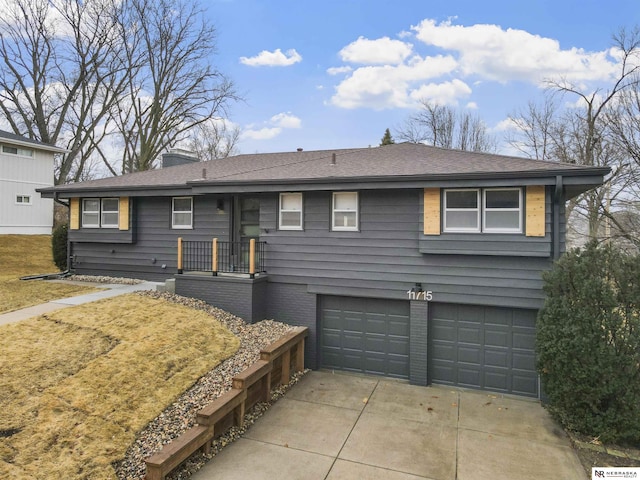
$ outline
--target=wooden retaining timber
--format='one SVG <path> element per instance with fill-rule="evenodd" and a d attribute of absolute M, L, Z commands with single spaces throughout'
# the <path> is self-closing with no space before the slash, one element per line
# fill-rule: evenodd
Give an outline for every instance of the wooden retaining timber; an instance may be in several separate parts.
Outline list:
<path fill-rule="evenodd" d="M 308 327 L 297 327 L 289 333 L 260 352 L 261 359 L 232 379 L 232 389 L 226 392 L 197 413 L 197 425 L 188 430 L 165 446 L 160 451 L 146 460 L 146 480 L 164 480 L 166 475 L 176 468 L 198 450 L 203 449 L 206 453 L 210 453 L 212 440 L 221 435 L 232 426 L 243 426 L 245 412 L 260 402 L 269 402 L 272 388 L 289 381 L 292 372 L 302 371 L 304 367 L 304 340 L 308 333 Z"/>
<path fill-rule="evenodd" d="M 146 460 L 146 467 L 147 471 L 146 476 L 146 480 L 164 480 L 165 476 L 187 459 L 194 453 L 202 448 L 206 453 L 210 452 L 213 429 L 212 427 L 197 425 L 185 432 L 176 439 L 167 445 L 158 453 Z"/>
<path fill-rule="evenodd" d="M 214 435 L 216 432 L 215 425 L 226 417 L 230 412 L 234 411 L 233 419 L 236 426 L 242 427 L 244 422 L 245 406 L 245 401 L 247 397 L 246 390 L 231 389 L 219 397 L 197 413 L 197 424 L 214 427 Z"/>

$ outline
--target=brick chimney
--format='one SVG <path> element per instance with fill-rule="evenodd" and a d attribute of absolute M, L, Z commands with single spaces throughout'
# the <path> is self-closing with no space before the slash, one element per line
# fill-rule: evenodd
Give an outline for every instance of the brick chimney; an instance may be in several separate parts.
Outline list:
<path fill-rule="evenodd" d="M 187 150 L 177 149 L 173 149 L 168 152 L 162 154 L 162 168 L 172 167 L 173 166 L 186 164 L 199 162 L 199 158 L 192 152 Z"/>

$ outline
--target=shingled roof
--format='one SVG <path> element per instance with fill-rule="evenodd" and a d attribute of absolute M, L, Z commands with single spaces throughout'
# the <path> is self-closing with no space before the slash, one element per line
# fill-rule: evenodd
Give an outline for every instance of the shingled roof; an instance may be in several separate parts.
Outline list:
<path fill-rule="evenodd" d="M 501 155 L 444 149 L 421 144 L 401 143 L 381 147 L 239 155 L 227 158 L 170 167 L 44 189 L 43 192 L 59 192 L 146 189 L 240 184 L 245 185 L 307 183 L 320 183 L 347 181 L 428 179 L 531 177 L 555 175 L 581 176 L 606 175 L 610 169 L 535 160 Z"/>

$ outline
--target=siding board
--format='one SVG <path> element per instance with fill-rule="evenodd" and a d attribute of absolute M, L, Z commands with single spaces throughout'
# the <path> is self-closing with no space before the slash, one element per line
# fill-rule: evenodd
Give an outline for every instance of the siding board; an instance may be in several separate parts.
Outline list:
<path fill-rule="evenodd" d="M 480 239 L 457 234 L 454 243 L 449 235 L 427 237 L 423 235 L 423 189 L 379 192 L 360 191 L 360 232 L 330 232 L 330 192 L 305 192 L 305 230 L 296 232 L 278 231 L 273 224 L 261 225 L 270 231 L 261 238 L 267 241 L 266 264 L 270 282 L 305 284 L 315 293 L 334 294 L 377 292 L 389 298 L 407 299 L 406 290 L 417 283 L 450 302 L 534 308 L 540 307 L 544 298 L 540 273 L 550 267 L 550 235 L 527 242 L 525 235 L 485 235 Z M 261 205 L 261 220 L 267 222 L 277 215 L 277 196 L 265 195 Z M 435 244 L 439 249 L 435 255 L 422 253 L 427 245 L 430 250 Z M 487 252 L 486 256 L 478 255 L 477 250 Z"/>
<path fill-rule="evenodd" d="M 426 290 L 432 290 L 436 301 L 485 305 L 499 305 L 523 308 L 539 308 L 543 301 L 541 272 L 551 267 L 551 221 L 550 194 L 545 195 L 545 237 L 527 237 L 523 235 L 484 235 L 442 234 L 438 236 L 424 236 L 423 188 L 397 190 L 360 192 L 360 232 L 330 232 L 331 192 L 304 192 L 304 231 L 278 231 L 277 226 L 278 193 L 261 194 L 260 220 L 261 240 L 267 242 L 265 259 L 269 285 L 287 285 L 314 294 L 369 296 L 407 300 L 406 290 L 420 282 Z M 213 236 L 226 241 L 229 237 L 230 197 L 225 198 L 224 211 L 218 212 L 216 207 L 219 196 L 195 196 L 194 201 L 194 230 L 171 230 L 171 198 L 136 198 L 132 208 L 136 233 L 134 244 L 103 243 L 98 248 L 91 239 L 75 235 L 76 272 L 112 275 L 134 272 L 138 277 L 159 280 L 171 277 L 176 271 L 176 246 L 178 237 L 188 240 L 210 240 Z"/>
<path fill-rule="evenodd" d="M 132 208 L 135 228 L 125 231 L 114 229 L 82 229 L 69 233 L 69 238 L 73 242 L 74 268 L 77 273 L 117 276 L 127 275 L 159 281 L 172 277 L 177 271 L 177 238 L 196 241 L 210 240 L 215 237 L 224 240 L 228 240 L 229 224 L 229 201 L 225 198 L 225 207 L 222 213 L 217 213 L 217 196 L 194 197 L 194 229 L 176 230 L 171 229 L 171 198 L 136 198 Z M 121 243 L 116 235 L 131 234 L 135 230 L 135 242 Z"/>
<path fill-rule="evenodd" d="M 501 234 L 471 233 L 467 234 L 453 233 L 443 233 L 437 236 L 420 235 L 420 252 L 428 254 L 444 254 L 502 256 L 550 258 L 552 247 L 551 232 L 552 214 L 552 202 L 550 190 L 544 193 L 544 234 L 537 236 L 527 236 L 529 219 L 526 214 L 523 234 L 506 235 Z M 525 211 L 528 208 L 525 200 Z M 561 219 L 562 226 L 565 219 Z M 538 222 L 537 217 L 534 221 Z"/>

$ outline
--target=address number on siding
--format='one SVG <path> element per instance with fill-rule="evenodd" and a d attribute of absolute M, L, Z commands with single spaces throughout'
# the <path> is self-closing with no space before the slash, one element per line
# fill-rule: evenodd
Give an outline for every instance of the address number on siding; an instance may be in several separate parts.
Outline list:
<path fill-rule="evenodd" d="M 433 292 L 431 291 L 420 291 L 408 290 L 407 293 L 409 297 L 409 300 L 414 300 L 431 301 L 433 298 Z"/>

